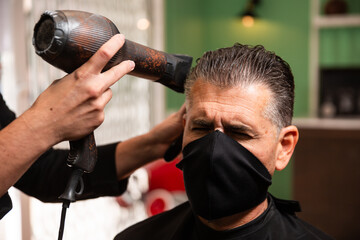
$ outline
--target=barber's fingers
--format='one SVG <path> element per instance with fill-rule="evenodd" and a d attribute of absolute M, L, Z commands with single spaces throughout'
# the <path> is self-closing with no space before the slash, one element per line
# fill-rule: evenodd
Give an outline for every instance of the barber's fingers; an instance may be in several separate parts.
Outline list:
<path fill-rule="evenodd" d="M 116 82 L 125 75 L 133 70 L 135 66 L 135 64 L 134 62 L 130 60 L 126 60 L 108 70 L 102 74 L 103 76 L 101 77 L 107 80 L 105 81 L 103 81 L 104 87 L 103 85 L 103 89 L 106 89 L 113 85 Z"/>
<path fill-rule="evenodd" d="M 177 111 L 178 115 L 182 118 L 184 115 L 185 113 L 186 115 L 186 105 L 184 102 L 183 104 L 179 110 Z"/>
<path fill-rule="evenodd" d="M 112 91 L 109 87 L 101 96 L 99 100 L 100 101 L 101 101 L 100 105 L 102 110 L 104 109 L 106 104 L 111 100 L 112 96 Z"/>
<path fill-rule="evenodd" d="M 104 109 L 107 103 L 111 100 L 112 96 L 112 91 L 109 87 L 108 89 L 98 96 L 99 97 L 94 98 L 90 98 L 87 102 L 87 105 L 90 107 L 86 110 L 89 111 L 104 111 Z"/>
<path fill-rule="evenodd" d="M 123 45 L 125 41 L 125 38 L 123 34 L 116 34 L 109 40 L 101 46 L 99 50 L 85 63 L 79 68 L 80 72 L 84 71 L 85 72 L 95 74 L 99 74 L 110 60 Z"/>
<path fill-rule="evenodd" d="M 98 97 L 89 99 L 83 106 L 84 106 L 83 111 L 84 115 L 86 112 L 87 116 L 87 119 L 89 119 L 89 121 L 92 121 L 92 126 L 97 127 L 102 124 L 103 121 L 105 116 L 104 111 L 106 104 L 111 100 L 112 96 L 112 90 L 109 88 L 103 93 Z"/>

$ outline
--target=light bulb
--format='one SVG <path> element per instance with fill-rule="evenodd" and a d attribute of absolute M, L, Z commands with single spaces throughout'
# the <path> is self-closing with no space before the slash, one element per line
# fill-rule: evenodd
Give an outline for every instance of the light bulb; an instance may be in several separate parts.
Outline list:
<path fill-rule="evenodd" d="M 137 28 L 141 30 L 145 30 L 149 28 L 150 24 L 149 20 L 145 18 L 142 18 L 138 20 L 137 23 Z"/>
<path fill-rule="evenodd" d="M 243 16 L 242 19 L 242 24 L 246 27 L 252 27 L 254 24 L 254 17 L 247 15 L 245 16 Z"/>

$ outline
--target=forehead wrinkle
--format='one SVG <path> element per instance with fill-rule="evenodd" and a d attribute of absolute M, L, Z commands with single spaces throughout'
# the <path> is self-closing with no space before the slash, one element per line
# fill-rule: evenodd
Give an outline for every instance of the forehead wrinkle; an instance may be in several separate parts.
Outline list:
<path fill-rule="evenodd" d="M 273 103 L 272 105 L 273 98 L 273 94 L 267 85 L 258 82 L 254 83 L 240 84 L 230 87 L 223 87 L 221 88 L 202 79 L 198 79 L 191 90 L 191 94 L 187 95 L 187 111 L 191 110 L 192 106 L 197 105 L 197 110 L 204 112 L 200 114 L 203 116 L 213 115 L 212 111 L 219 112 L 221 116 L 223 113 L 227 114 L 228 119 L 240 120 L 249 126 L 251 126 L 252 116 L 258 116 L 274 124 L 272 115 Z M 203 86 L 207 84 L 209 84 L 216 88 L 210 88 L 210 92 L 204 92 Z M 255 92 L 254 96 L 257 97 L 256 99 L 244 96 L 251 94 L 251 92 Z M 234 91 L 229 94 L 233 96 L 231 97 L 226 95 L 226 91 Z M 202 94 L 197 94 L 197 91 L 202 91 Z M 239 92 L 234 97 L 233 93 Z M 236 109 L 241 108 L 241 113 Z M 195 115 L 200 116 L 198 111 Z M 254 130 L 258 127 L 254 126 Z"/>
<path fill-rule="evenodd" d="M 208 117 L 214 115 L 214 119 L 218 115 L 227 114 L 232 119 L 238 119 L 240 113 L 235 110 L 238 108 L 243 109 L 241 115 L 245 115 L 249 116 L 257 114 L 255 110 L 258 108 L 257 104 L 252 101 L 248 99 L 243 98 L 242 102 L 236 100 L 230 97 L 225 97 L 227 99 L 231 98 L 232 101 L 224 101 L 217 99 L 213 99 L 205 101 L 201 98 L 196 97 L 196 101 L 193 99 L 192 103 L 187 110 L 189 111 L 193 104 L 198 103 L 198 107 L 196 115 Z M 262 109 L 259 111 L 262 112 Z M 236 103 L 234 106 L 234 102 Z"/>
<path fill-rule="evenodd" d="M 194 98 L 198 97 L 194 91 L 194 87 L 196 84 L 196 88 L 201 88 L 201 85 L 208 84 L 214 86 L 216 90 L 213 93 L 214 99 L 208 100 L 208 102 L 220 103 L 225 104 L 221 100 L 216 100 L 219 98 L 226 99 L 231 98 L 232 101 L 226 104 L 232 106 L 236 99 L 232 99 L 232 97 L 228 97 L 223 94 L 227 91 L 231 91 L 237 88 L 240 98 L 243 92 L 248 92 L 252 90 L 256 90 L 258 87 L 263 92 L 262 96 L 267 94 L 272 102 L 273 95 L 271 91 L 267 85 L 260 82 L 239 81 L 236 85 L 227 86 L 225 87 L 219 86 L 208 81 L 200 78 L 194 82 L 193 86 L 190 93 L 186 98 L 186 100 L 190 105 L 194 102 Z M 251 110 L 253 109 L 253 106 L 248 106 L 243 104 L 242 107 Z M 251 102 L 251 99 L 241 98 L 247 102 Z M 269 105 L 271 101 L 267 101 L 265 105 Z M 200 102 L 202 102 L 200 97 L 200 99 L 196 99 Z M 260 110 L 264 111 L 265 107 Z"/>
<path fill-rule="evenodd" d="M 198 108 L 195 115 L 200 116 L 204 116 L 209 118 L 214 115 L 214 117 L 217 115 L 227 114 L 227 117 L 238 122 L 240 117 L 242 116 L 251 121 L 250 117 L 255 115 L 259 114 L 263 115 L 263 111 L 264 107 L 263 104 L 259 104 L 255 102 L 248 98 L 244 98 L 240 101 L 236 101 L 236 98 L 234 99 L 230 97 L 222 96 L 222 100 L 217 99 L 213 99 L 204 101 L 204 99 L 196 97 L 196 100 L 191 102 L 194 104 L 198 103 Z M 231 101 L 227 101 L 224 99 L 228 99 L 231 98 Z M 236 110 L 241 108 L 241 113 Z M 258 108 L 259 112 L 256 111 Z M 259 106 L 261 107 L 259 110 Z"/>

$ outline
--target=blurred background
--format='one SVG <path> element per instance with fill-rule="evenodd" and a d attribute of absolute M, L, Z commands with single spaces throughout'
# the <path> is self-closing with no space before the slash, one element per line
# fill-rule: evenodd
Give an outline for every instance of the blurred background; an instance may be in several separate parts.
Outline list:
<path fill-rule="evenodd" d="M 128 39 L 166 52 L 190 55 L 196 60 L 206 51 L 232 45 L 236 42 L 252 45 L 261 44 L 287 61 L 292 68 L 296 83 L 294 122 L 300 129 L 300 140 L 290 165 L 283 171 L 275 174 L 270 192 L 280 198 L 300 200 L 303 211 L 299 216 L 323 230 L 337 239 L 360 239 L 357 217 L 360 213 L 360 194 L 358 184 L 360 179 L 360 0 L 223 0 L 110 0 L 106 1 L 92 0 L 0 0 L 0 72 L 0 90 L 11 109 L 19 115 L 31 105 L 36 98 L 52 81 L 66 75 L 46 63 L 36 55 L 32 43 L 33 28 L 43 11 L 61 9 L 81 10 L 96 13 L 108 17 Z M 159 161 L 138 171 L 131 177 L 128 192 L 118 198 L 107 198 L 78 202 L 70 206 L 67 217 L 64 239 L 112 239 L 116 233 L 135 222 L 168 209 L 186 200 L 181 174 L 172 163 L 168 164 Z M 125 139 L 145 132 L 181 106 L 185 96 L 165 88 L 161 85 L 131 76 L 127 76 L 113 86 L 113 98 L 107 107 L 105 123 L 95 132 L 97 143 L 102 144 Z M 45 204 L 26 196 L 15 189 L 10 190 L 15 208 L 0 222 L 0 239 L 55 239 L 57 235 L 61 209 L 60 204 Z M 66 148 L 68 143 L 61 143 L 57 147 Z"/>

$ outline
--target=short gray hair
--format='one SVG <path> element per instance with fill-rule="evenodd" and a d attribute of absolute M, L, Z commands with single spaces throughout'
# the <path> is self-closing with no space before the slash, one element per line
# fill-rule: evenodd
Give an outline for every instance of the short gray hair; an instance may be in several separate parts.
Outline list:
<path fill-rule="evenodd" d="M 186 98 L 189 99 L 191 88 L 196 80 L 201 79 L 221 88 L 225 88 L 239 85 L 244 87 L 254 84 L 261 84 L 266 86 L 270 90 L 272 97 L 263 115 L 267 118 L 280 129 L 287 126 L 291 125 L 293 115 L 294 95 L 294 79 L 289 64 L 274 53 L 266 50 L 263 46 L 260 45 L 253 47 L 236 43 L 234 46 L 213 51 L 206 52 L 201 58 L 197 60 L 197 64 L 191 71 L 185 84 L 185 88 Z"/>

